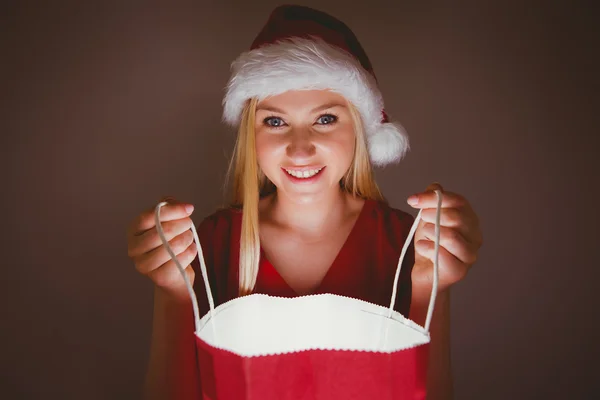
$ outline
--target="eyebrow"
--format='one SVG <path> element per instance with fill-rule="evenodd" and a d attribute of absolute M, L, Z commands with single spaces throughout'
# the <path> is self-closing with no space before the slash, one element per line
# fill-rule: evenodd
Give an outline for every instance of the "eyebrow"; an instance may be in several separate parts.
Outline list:
<path fill-rule="evenodd" d="M 331 108 L 336 107 L 345 107 L 345 105 L 338 102 L 330 102 L 332 103 L 327 103 L 316 107 L 310 111 L 310 113 L 314 113 L 322 110 Z M 275 112 L 283 114 L 287 113 L 283 110 L 273 106 L 260 106 L 256 109 L 257 111 L 262 110 Z"/>

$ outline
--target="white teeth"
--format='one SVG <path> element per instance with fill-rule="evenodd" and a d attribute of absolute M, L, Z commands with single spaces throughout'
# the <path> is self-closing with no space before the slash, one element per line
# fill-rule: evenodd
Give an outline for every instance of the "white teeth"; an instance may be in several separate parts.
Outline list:
<path fill-rule="evenodd" d="M 309 178 L 317 174 L 322 168 L 318 168 L 320 169 L 314 169 L 302 171 L 298 171 L 287 169 L 286 170 L 287 173 L 295 177 L 300 178 Z"/>

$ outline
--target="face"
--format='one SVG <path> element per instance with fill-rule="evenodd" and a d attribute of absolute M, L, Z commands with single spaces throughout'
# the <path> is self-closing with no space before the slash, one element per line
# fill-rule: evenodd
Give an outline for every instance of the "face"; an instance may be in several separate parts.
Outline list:
<path fill-rule="evenodd" d="M 333 92 L 321 90 L 312 91 L 291 91 L 265 99 L 257 104 L 255 128 L 257 158 L 261 170 L 277 187 L 278 195 L 283 195 L 297 202 L 310 202 L 339 190 L 339 182 L 349 169 L 353 158 L 355 143 L 354 125 L 345 98 Z"/>

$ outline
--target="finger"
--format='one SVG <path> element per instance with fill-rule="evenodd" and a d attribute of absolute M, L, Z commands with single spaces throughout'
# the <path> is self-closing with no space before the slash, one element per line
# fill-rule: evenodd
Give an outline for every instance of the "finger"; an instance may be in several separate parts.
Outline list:
<path fill-rule="evenodd" d="M 426 188 L 424 192 L 420 193 L 416 193 L 410 196 L 407 200 L 407 202 L 411 205 L 415 205 L 417 204 L 419 200 L 419 196 L 424 193 L 428 193 L 428 192 L 432 193 L 436 190 L 443 192 L 443 187 L 437 182 L 433 182 Z"/>
<path fill-rule="evenodd" d="M 184 218 L 190 216 L 193 211 L 194 207 L 192 204 L 184 203 L 170 203 L 161 207 L 160 214 L 160 221 L 163 222 Z M 131 236 L 141 235 L 148 230 L 155 227 L 155 206 L 139 215 L 133 222 L 129 230 Z"/>
<path fill-rule="evenodd" d="M 155 284 L 160 287 L 172 287 L 178 284 L 182 284 L 184 282 L 180 272 L 173 260 L 169 260 L 157 268 L 149 272 L 148 275 Z M 193 270 L 191 264 L 198 253 L 195 244 L 191 244 L 185 251 L 177 255 L 177 259 L 189 277 L 193 274 Z"/>
<path fill-rule="evenodd" d="M 470 222 L 461 210 L 454 208 L 443 208 L 440 213 L 440 225 L 443 226 L 453 228 L 462 228 Z M 421 219 L 426 223 L 435 223 L 437 215 L 437 209 L 433 208 L 422 209 L 421 215 Z"/>
<path fill-rule="evenodd" d="M 140 273 L 147 274 L 169 261 L 171 257 L 164 245 L 134 258 L 135 265 Z M 193 243 L 193 235 L 191 231 L 187 231 L 173 238 L 169 243 L 169 244 L 174 254 L 178 256 L 189 248 Z"/>
<path fill-rule="evenodd" d="M 167 202 L 173 204 L 180 203 L 175 197 L 168 195 L 162 197 L 159 202 Z"/>
<path fill-rule="evenodd" d="M 469 243 L 476 245 L 481 245 L 482 240 L 481 235 L 477 220 L 473 213 L 466 212 L 464 209 L 445 208 L 441 210 L 440 217 L 440 226 L 456 229 Z M 437 210 L 429 208 L 421 211 L 421 218 L 423 222 L 428 223 L 435 224 L 436 220 Z"/>
<path fill-rule="evenodd" d="M 426 191 L 430 191 L 439 190 L 443 192 L 444 190 L 441 184 L 437 182 L 432 182 L 426 189 Z"/>
<path fill-rule="evenodd" d="M 162 246 L 162 242 L 158 233 L 157 227 L 154 227 L 139 235 L 131 237 L 129 241 L 128 256 L 134 258 Z M 163 230 L 165 238 L 168 242 L 183 233 L 191 229 L 193 222 L 189 217 L 172 221 L 168 221 L 164 223 L 161 222 L 161 226 Z"/>
<path fill-rule="evenodd" d="M 408 204 L 415 208 L 437 208 L 438 204 L 438 197 L 434 190 L 428 190 L 424 192 L 414 194 L 407 199 Z M 462 196 L 456 193 L 446 191 L 442 193 L 442 208 L 460 208 L 468 206 L 467 200 Z"/>
<path fill-rule="evenodd" d="M 463 279 L 466 275 L 469 269 L 469 265 L 465 264 L 446 249 L 440 246 L 438 254 L 439 264 L 439 281 L 445 285 L 450 285 Z M 415 243 L 415 250 L 422 256 L 430 260 L 431 260 L 431 268 L 433 268 L 434 252 L 434 242 L 427 240 L 422 240 Z M 420 274 L 422 275 L 426 275 L 427 282 L 431 283 L 433 278 L 433 274 Z"/>
<path fill-rule="evenodd" d="M 444 248 L 459 260 L 466 264 L 475 264 L 477 257 L 477 248 L 473 244 L 469 243 L 461 233 L 452 228 L 444 227 L 440 227 L 440 247 Z M 423 238 L 430 241 L 435 244 L 435 225 L 431 223 L 426 223 L 423 227 Z"/>

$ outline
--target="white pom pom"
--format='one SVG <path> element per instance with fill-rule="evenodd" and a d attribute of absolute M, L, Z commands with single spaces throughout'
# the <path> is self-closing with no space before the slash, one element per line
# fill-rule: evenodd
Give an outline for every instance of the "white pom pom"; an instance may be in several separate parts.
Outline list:
<path fill-rule="evenodd" d="M 372 134 L 368 137 L 369 152 L 372 164 L 376 166 L 383 166 L 392 163 L 396 163 L 401 160 L 410 148 L 408 136 L 404 128 L 398 123 L 388 123 L 381 123 Z"/>

